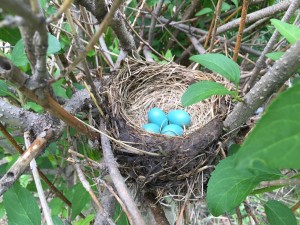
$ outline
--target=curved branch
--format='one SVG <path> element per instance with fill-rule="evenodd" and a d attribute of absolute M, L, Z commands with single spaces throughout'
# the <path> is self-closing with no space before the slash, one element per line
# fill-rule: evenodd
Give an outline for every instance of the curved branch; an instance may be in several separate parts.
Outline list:
<path fill-rule="evenodd" d="M 228 116 L 224 122 L 224 126 L 230 131 L 237 128 L 247 121 L 250 116 L 253 115 L 257 108 L 261 106 L 273 93 L 277 91 L 296 70 L 300 68 L 300 40 L 298 40 L 281 58 L 275 62 L 273 66 L 255 85 L 244 97 L 244 102 L 240 102 L 235 106 L 233 110 Z"/>

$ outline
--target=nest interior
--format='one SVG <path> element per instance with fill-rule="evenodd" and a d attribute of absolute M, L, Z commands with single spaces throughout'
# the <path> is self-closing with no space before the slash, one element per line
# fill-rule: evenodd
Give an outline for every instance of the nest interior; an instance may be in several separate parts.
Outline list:
<path fill-rule="evenodd" d="M 176 64 L 170 63 L 166 64 L 150 63 L 138 61 L 129 62 L 109 80 L 108 89 L 103 90 L 107 97 L 106 102 L 111 128 L 110 126 L 111 135 L 118 141 L 114 141 L 114 150 L 123 173 L 144 186 L 152 188 L 155 187 L 166 188 L 175 187 L 183 183 L 186 183 L 186 179 L 196 177 L 201 173 L 202 175 L 201 182 L 205 182 L 207 178 L 215 158 L 216 142 L 222 133 L 222 123 L 220 117 L 220 112 L 223 106 L 221 98 L 213 97 L 207 100 L 185 108 L 181 106 L 181 97 L 188 87 L 191 84 L 201 80 L 212 80 L 220 82 L 220 78 L 200 71 L 191 70 Z M 169 110 L 176 109 L 183 109 L 189 113 L 191 117 L 191 125 L 185 129 L 184 137 L 174 137 L 158 134 L 153 134 L 146 132 L 141 128 L 143 124 L 148 123 L 147 118 L 147 113 L 152 107 L 157 107 L 161 109 L 167 114 Z"/>

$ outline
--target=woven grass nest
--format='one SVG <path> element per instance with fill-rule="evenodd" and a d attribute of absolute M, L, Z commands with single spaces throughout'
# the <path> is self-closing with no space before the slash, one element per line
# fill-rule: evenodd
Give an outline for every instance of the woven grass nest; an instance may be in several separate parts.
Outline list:
<path fill-rule="evenodd" d="M 215 160 L 216 155 L 216 143 L 222 133 L 222 124 L 220 116 L 223 106 L 221 98 L 213 97 L 207 100 L 185 108 L 181 104 L 181 97 L 190 84 L 202 80 L 220 80 L 220 78 L 199 71 L 191 70 L 179 65 L 172 63 L 162 64 L 139 61 L 127 61 L 123 68 L 115 73 L 109 81 L 108 87 L 104 92 L 107 97 L 106 102 L 109 117 L 111 135 L 117 140 L 113 142 L 115 154 L 121 169 L 124 175 L 135 180 L 144 188 L 174 188 L 186 183 L 186 180 L 201 176 L 201 182 L 206 182 Z M 166 113 L 170 110 L 175 109 L 183 109 L 189 113 L 191 117 L 191 126 L 185 129 L 184 137 L 173 137 L 160 134 L 154 134 L 146 132 L 141 128 L 143 124 L 148 123 L 147 118 L 147 113 L 152 107 L 157 107 L 161 109 Z"/>

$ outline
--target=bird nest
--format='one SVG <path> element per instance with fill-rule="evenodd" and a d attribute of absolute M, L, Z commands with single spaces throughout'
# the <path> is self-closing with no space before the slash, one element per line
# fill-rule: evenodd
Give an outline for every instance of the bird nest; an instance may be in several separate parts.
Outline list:
<path fill-rule="evenodd" d="M 191 70 L 173 63 L 162 64 L 139 61 L 128 61 L 124 67 L 110 78 L 103 93 L 106 98 L 105 103 L 110 125 L 109 129 L 114 139 L 113 145 L 118 162 L 124 175 L 135 180 L 145 188 L 174 188 L 186 183 L 187 179 L 198 177 L 201 173 L 201 182 L 206 182 L 212 169 L 216 155 L 216 143 L 222 133 L 222 124 L 220 116 L 222 107 L 222 99 L 215 96 L 209 99 L 188 107 L 181 106 L 181 97 L 190 84 L 203 80 L 210 80 L 222 82 L 219 77 L 199 71 Z M 142 125 L 148 123 L 147 118 L 147 112 L 154 107 L 158 107 L 166 113 L 173 109 L 182 109 L 189 113 L 191 117 L 191 125 L 185 129 L 183 137 L 173 137 L 160 134 L 148 133 L 142 129 Z"/>

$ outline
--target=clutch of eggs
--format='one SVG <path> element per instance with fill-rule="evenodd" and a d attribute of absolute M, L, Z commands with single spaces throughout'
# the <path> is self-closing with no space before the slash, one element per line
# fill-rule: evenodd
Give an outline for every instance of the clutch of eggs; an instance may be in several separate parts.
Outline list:
<path fill-rule="evenodd" d="M 152 108 L 148 113 L 148 122 L 150 123 L 143 125 L 144 126 L 142 128 L 146 131 L 151 133 L 155 133 L 159 134 L 159 133 L 170 136 L 182 136 L 184 131 L 183 128 L 189 126 L 191 122 L 191 119 L 189 114 L 183 110 L 172 110 L 166 115 L 163 110 L 162 110 L 158 108 Z"/>

